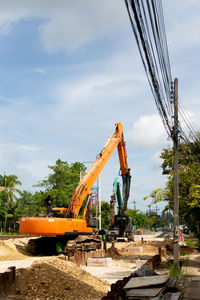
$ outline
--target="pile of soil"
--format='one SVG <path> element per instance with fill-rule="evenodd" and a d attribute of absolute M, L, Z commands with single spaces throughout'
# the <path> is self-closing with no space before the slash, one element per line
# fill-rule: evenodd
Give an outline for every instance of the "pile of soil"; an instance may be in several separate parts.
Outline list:
<path fill-rule="evenodd" d="M 69 299 L 67 300 L 75 299 L 79 300 L 92 299 L 101 299 L 107 292 L 110 286 L 106 281 L 102 281 L 91 275 L 85 271 L 71 263 L 67 261 L 61 260 L 58 258 L 53 258 L 49 259 L 45 259 L 39 262 L 34 263 L 31 267 L 23 272 L 19 277 L 16 287 L 16 294 L 25 299 Z"/>
<path fill-rule="evenodd" d="M 112 259 L 119 258 L 121 254 L 120 255 L 119 251 L 114 247 L 115 248 L 111 247 L 106 251 L 106 256 L 109 257 L 114 258 Z"/>
<path fill-rule="evenodd" d="M 10 260 L 21 259 L 27 258 L 27 254 L 28 254 L 26 250 L 26 246 L 30 238 L 20 238 L 22 239 L 15 238 L 17 239 L 0 240 L 0 261 L 6 260 Z"/>
<path fill-rule="evenodd" d="M 166 247 L 167 245 L 172 246 L 173 246 L 173 241 L 169 239 L 162 241 L 146 241 L 145 244 L 150 246 L 159 247 Z"/>

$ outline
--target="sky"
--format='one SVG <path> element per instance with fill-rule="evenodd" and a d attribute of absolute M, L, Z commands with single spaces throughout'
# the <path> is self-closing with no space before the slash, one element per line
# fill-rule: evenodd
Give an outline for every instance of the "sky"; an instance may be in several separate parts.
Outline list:
<path fill-rule="evenodd" d="M 127 13 L 124 0 L 28 0 L 0 0 L 0 159 L 0 173 L 16 174 L 22 183 L 22 190 L 34 192 L 33 186 L 49 174 L 48 165 L 54 165 L 58 158 L 69 163 L 93 161 L 104 146 L 109 136 L 113 134 L 116 122 L 121 122 L 124 129 L 128 158 L 128 164 L 131 169 L 132 180 L 131 191 L 128 207 L 133 209 L 133 201 L 136 200 L 136 208 L 145 211 L 150 201 L 143 201 L 143 197 L 147 195 L 154 189 L 165 186 L 166 177 L 162 176 L 160 153 L 163 148 L 171 146 L 171 142 L 167 137 L 148 84 Z M 200 1 L 190 0 L 163 1 L 164 16 L 173 78 L 179 78 L 179 96 L 187 113 L 198 130 L 200 123 L 199 83 L 200 71 Z M 114 177 L 118 175 L 119 165 L 117 151 L 115 151 L 101 174 L 102 200 L 110 201 Z M 159 209 L 163 208 L 165 204 L 158 204 Z"/>

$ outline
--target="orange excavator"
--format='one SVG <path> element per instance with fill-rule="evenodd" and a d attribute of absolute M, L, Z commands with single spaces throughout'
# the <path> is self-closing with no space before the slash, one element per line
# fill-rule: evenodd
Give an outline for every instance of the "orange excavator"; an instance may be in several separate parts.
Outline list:
<path fill-rule="evenodd" d="M 130 175 L 130 169 L 127 164 L 127 155 L 122 124 L 119 122 L 114 125 L 116 126 L 114 134 L 109 137 L 106 144 L 94 163 L 85 175 L 81 180 L 75 191 L 69 206 L 68 208 L 53 208 L 53 214 L 40 217 L 25 217 L 21 218 L 19 230 L 21 234 L 25 234 L 49 236 L 56 236 L 62 242 L 62 248 L 66 241 L 74 240 L 78 237 L 82 244 L 87 244 L 88 249 L 91 240 L 95 239 L 88 239 L 89 235 L 93 235 L 93 228 L 87 226 L 86 217 L 87 207 L 84 208 L 82 217 L 78 215 L 85 199 L 90 196 L 91 192 L 90 190 L 115 149 L 118 148 L 118 155 L 119 157 L 121 174 L 123 182 L 123 193 L 129 193 L 131 176 Z M 79 236 L 83 236 L 87 236 L 82 240 Z M 46 239 L 43 244 L 47 245 Z M 37 248 L 40 248 L 39 243 Z"/>

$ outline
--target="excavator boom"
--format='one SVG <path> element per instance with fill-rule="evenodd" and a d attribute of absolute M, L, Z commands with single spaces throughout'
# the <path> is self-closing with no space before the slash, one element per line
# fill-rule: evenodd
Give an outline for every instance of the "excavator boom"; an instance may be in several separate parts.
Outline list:
<path fill-rule="evenodd" d="M 116 147 L 118 148 L 118 152 L 122 177 L 126 178 L 128 174 L 130 178 L 130 170 L 127 165 L 127 156 L 124 138 L 123 133 L 123 128 L 120 122 L 115 124 L 116 127 L 115 132 L 112 136 L 110 136 L 106 144 L 103 149 L 98 156 L 96 160 L 92 166 L 80 182 L 76 189 L 69 207 L 67 211 L 68 216 L 73 218 L 77 218 L 81 207 L 85 198 L 89 193 L 94 183 L 104 167 L 111 156 Z"/>

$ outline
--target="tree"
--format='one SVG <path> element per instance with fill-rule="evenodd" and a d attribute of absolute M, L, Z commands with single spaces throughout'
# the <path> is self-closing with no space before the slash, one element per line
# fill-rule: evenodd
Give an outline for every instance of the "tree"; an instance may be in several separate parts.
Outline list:
<path fill-rule="evenodd" d="M 47 179 L 43 180 L 34 186 L 40 187 L 45 190 L 41 194 L 43 201 L 49 194 L 53 200 L 54 206 L 63 207 L 68 206 L 74 193 L 75 189 L 78 184 L 80 180 L 80 173 L 85 174 L 86 168 L 83 164 L 79 162 L 73 163 L 70 165 L 65 161 L 58 159 L 54 166 L 47 166 L 53 172 L 48 175 Z"/>
<path fill-rule="evenodd" d="M 16 201 L 21 193 L 21 192 L 17 187 L 18 185 L 22 185 L 17 176 L 15 175 L 6 175 L 4 172 L 4 175 L 0 175 L 0 193 L 1 211 L 1 216 L 3 213 L 4 217 L 4 229 L 6 232 L 7 222 L 7 218 L 11 222 L 14 216 L 14 210 L 16 206 Z"/>
<path fill-rule="evenodd" d="M 31 194 L 33 193 L 27 191 L 23 191 L 20 197 L 18 198 L 17 203 L 15 210 L 15 215 L 17 219 L 18 219 L 24 216 L 30 216 L 28 217 L 35 216 L 41 206 L 42 202 L 42 198 L 41 193 L 37 192 L 35 194 Z"/>
<path fill-rule="evenodd" d="M 6 175 L 4 172 L 4 175 L 0 175 L 0 192 L 4 192 L 7 196 L 8 203 L 9 205 L 14 203 L 17 199 L 18 198 L 17 194 L 21 195 L 21 191 L 15 186 L 20 185 L 20 186 L 22 185 L 20 181 L 19 181 L 17 176 L 15 175 Z"/>
<path fill-rule="evenodd" d="M 132 224 L 136 226 L 137 228 L 141 228 L 145 227 L 145 226 L 147 223 L 147 218 L 146 214 L 139 211 L 140 210 L 127 209 L 126 213 L 127 213 L 130 218 L 132 218 Z"/>
<path fill-rule="evenodd" d="M 110 206 L 108 202 L 104 201 L 102 201 L 101 204 L 101 219 L 102 229 L 106 229 L 110 226 L 111 222 L 110 213 Z"/>
<path fill-rule="evenodd" d="M 199 159 L 200 147 L 200 140 L 191 145 L 185 144 L 181 144 L 179 150 L 179 206 L 180 218 L 189 224 L 192 230 L 196 231 L 196 224 L 199 219 L 200 211 L 200 163 Z M 157 189 L 151 192 L 149 196 L 145 197 L 145 199 L 152 198 L 152 203 L 156 203 L 159 201 L 167 201 L 168 203 L 165 209 L 166 210 L 170 209 L 173 210 L 173 149 L 169 148 L 162 150 L 161 157 L 163 160 L 162 167 L 164 175 L 167 175 L 167 180 L 166 185 L 164 189 Z"/>

